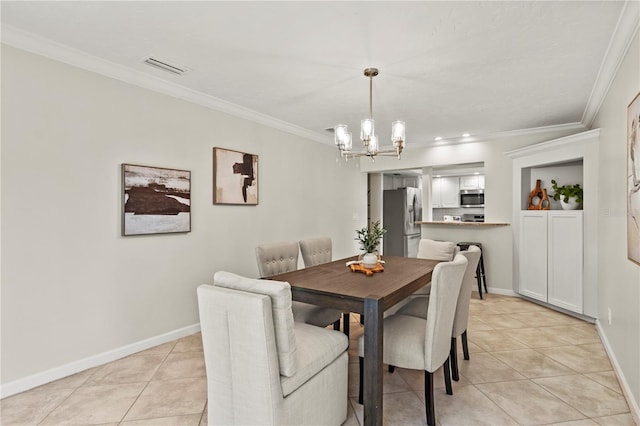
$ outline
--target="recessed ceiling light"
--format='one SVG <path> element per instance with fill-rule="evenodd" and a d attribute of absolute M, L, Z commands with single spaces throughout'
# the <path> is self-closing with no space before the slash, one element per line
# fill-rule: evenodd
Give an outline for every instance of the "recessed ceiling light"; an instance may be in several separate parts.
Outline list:
<path fill-rule="evenodd" d="M 441 136 L 438 136 L 433 139 L 437 141 L 442 140 L 442 137 Z"/>
<path fill-rule="evenodd" d="M 462 137 L 468 137 L 471 135 L 469 133 L 466 133 L 462 134 Z"/>

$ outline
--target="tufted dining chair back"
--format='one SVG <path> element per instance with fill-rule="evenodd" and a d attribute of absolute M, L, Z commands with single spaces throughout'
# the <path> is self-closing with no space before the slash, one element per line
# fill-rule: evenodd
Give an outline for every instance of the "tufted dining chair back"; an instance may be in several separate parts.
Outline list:
<path fill-rule="evenodd" d="M 260 277 L 264 278 L 296 270 L 298 266 L 299 251 L 298 242 L 283 242 L 260 245 L 255 248 Z"/>
<path fill-rule="evenodd" d="M 300 249 L 305 266 L 306 267 L 314 266 L 320 264 L 331 262 L 332 258 L 332 240 L 328 237 L 321 237 L 317 238 L 313 238 L 299 241 Z"/>
<path fill-rule="evenodd" d="M 299 254 L 299 246 L 297 241 L 291 242 L 283 242 L 267 244 L 257 246 L 255 250 L 260 277 L 265 278 L 284 273 L 297 270 Z M 338 310 L 295 301 L 292 305 L 294 320 L 298 322 L 302 322 L 321 327 L 325 327 L 332 324 L 334 325 L 334 329 L 339 329 L 342 313 Z M 348 330 L 344 331 L 348 336 Z"/>

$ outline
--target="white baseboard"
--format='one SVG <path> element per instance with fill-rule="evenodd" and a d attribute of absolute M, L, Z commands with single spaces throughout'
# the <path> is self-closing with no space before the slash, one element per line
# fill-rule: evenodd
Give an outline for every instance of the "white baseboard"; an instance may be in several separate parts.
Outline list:
<path fill-rule="evenodd" d="M 605 349 L 613 366 L 614 371 L 617 377 L 633 418 L 636 423 L 640 425 L 640 408 L 628 384 L 606 335 L 601 327 L 600 320 L 595 320 L 596 328 Z"/>
<path fill-rule="evenodd" d="M 114 349 L 82 359 L 57 367 L 23 378 L 0 385 L 0 398 L 4 398 L 71 375 L 124 357 L 143 350 L 196 333 L 200 331 L 200 324 L 198 323 L 192 325 Z"/>
<path fill-rule="evenodd" d="M 490 294 L 495 294 L 509 296 L 519 297 L 521 296 L 513 291 L 514 290 L 500 288 L 488 287 L 487 289 L 487 293 Z M 473 291 L 478 292 L 474 287 Z M 485 293 L 483 289 L 483 291 L 483 296 Z"/>

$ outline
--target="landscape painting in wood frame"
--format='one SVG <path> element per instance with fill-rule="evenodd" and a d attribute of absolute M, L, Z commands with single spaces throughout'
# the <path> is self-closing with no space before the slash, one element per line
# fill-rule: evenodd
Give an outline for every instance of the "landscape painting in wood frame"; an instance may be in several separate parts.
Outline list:
<path fill-rule="evenodd" d="M 190 171 L 127 164 L 122 164 L 123 199 L 122 218 L 122 236 L 152 234 L 175 233 L 190 232 L 191 228 L 190 201 L 191 177 Z"/>
<path fill-rule="evenodd" d="M 258 156 L 237 151 L 214 147 L 213 150 L 213 204 L 258 205 Z"/>
<path fill-rule="evenodd" d="M 640 265 L 640 93 L 638 93 L 627 109 L 627 192 L 628 196 L 627 203 L 627 237 L 628 259 Z"/>

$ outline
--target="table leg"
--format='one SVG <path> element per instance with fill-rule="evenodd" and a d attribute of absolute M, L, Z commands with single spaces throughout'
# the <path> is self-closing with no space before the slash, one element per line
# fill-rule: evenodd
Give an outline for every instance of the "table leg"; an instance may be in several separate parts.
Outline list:
<path fill-rule="evenodd" d="M 367 319 L 364 334 L 364 375 L 363 379 L 364 395 L 364 422 L 365 426 L 369 426 L 373 425 L 380 426 L 383 424 L 383 403 L 382 399 L 383 383 L 383 310 L 380 301 L 375 299 L 365 299 L 364 304 L 364 313 Z"/>

